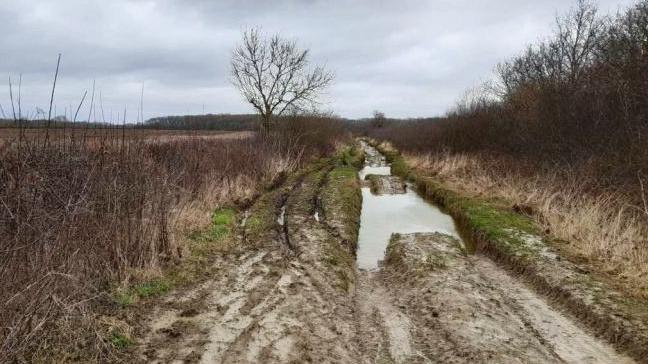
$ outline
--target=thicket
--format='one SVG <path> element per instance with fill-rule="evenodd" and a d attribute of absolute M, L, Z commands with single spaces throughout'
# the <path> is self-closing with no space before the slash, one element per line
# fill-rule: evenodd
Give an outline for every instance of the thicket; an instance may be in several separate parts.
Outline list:
<path fill-rule="evenodd" d="M 106 130 L 101 134 L 85 139 L 81 130 L 70 129 L 63 134 L 46 129 L 37 134 L 20 133 L 13 139 L 0 144 L 0 323 L 0 362 L 31 361 L 31 355 L 51 351 L 51 340 L 69 340 L 70 347 L 79 343 L 93 343 L 98 353 L 111 347 L 92 329 L 71 332 L 64 329 L 79 328 L 98 312 L 112 303 L 108 288 L 117 283 L 129 280 L 134 271 L 161 270 L 180 261 L 183 249 L 173 236 L 174 220 L 180 211 L 215 194 L 223 197 L 220 202 L 228 204 L 247 203 L 251 193 L 235 193 L 246 188 L 254 194 L 273 184 L 272 179 L 305 163 L 312 158 L 329 153 L 346 134 L 339 121 L 319 118 L 295 117 L 283 120 L 272 133 L 241 139 L 169 139 L 159 140 L 131 135 L 129 130 Z M 79 332 L 90 337 L 78 337 Z"/>
<path fill-rule="evenodd" d="M 446 117 L 434 122 L 415 122 L 368 129 L 372 135 L 389 139 L 402 150 L 416 152 L 446 152 L 502 156 L 516 162 L 503 168 L 516 168 L 528 174 L 543 170 L 576 176 L 589 182 L 589 190 L 608 189 L 628 193 L 634 201 L 648 210 L 642 201 L 642 186 L 648 179 L 648 1 L 643 0 L 615 16 L 600 16 L 592 3 L 582 0 L 567 14 L 557 18 L 554 34 L 547 40 L 530 46 L 520 55 L 498 65 L 496 80 L 470 92 Z"/>

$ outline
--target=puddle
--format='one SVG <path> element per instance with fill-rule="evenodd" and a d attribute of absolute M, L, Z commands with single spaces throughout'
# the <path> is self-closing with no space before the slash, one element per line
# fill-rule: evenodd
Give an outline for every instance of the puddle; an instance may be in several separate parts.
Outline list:
<path fill-rule="evenodd" d="M 359 172 L 359 176 L 361 180 L 364 180 L 367 175 L 372 175 L 370 174 L 379 175 L 391 175 L 391 167 L 389 166 L 366 166 Z"/>
<path fill-rule="evenodd" d="M 286 205 L 281 206 L 281 210 L 280 214 L 277 219 L 277 223 L 281 226 L 284 226 L 285 222 Z"/>
<path fill-rule="evenodd" d="M 358 241 L 357 261 L 359 269 L 370 270 L 378 268 L 379 262 L 384 259 L 385 251 L 392 233 L 439 232 L 460 238 L 453 219 L 417 194 L 409 185 L 405 194 L 387 195 L 374 195 L 368 187 L 362 187 L 362 193 L 363 199 L 361 217 L 361 223 Z M 391 175 L 391 168 L 377 151 L 369 145 L 363 144 L 364 148 L 371 158 L 367 158 L 367 165 L 358 173 L 361 179 L 370 174 Z"/>

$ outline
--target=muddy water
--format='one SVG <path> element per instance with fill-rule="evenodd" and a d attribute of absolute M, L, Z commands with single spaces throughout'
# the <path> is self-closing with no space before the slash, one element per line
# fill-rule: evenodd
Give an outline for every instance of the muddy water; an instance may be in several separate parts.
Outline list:
<path fill-rule="evenodd" d="M 415 192 L 412 186 L 407 186 L 406 194 L 380 195 L 373 194 L 367 186 L 362 188 L 363 203 L 361 217 L 361 223 L 358 240 L 357 263 L 359 268 L 365 270 L 373 270 L 378 268 L 380 262 L 384 257 L 385 251 L 392 233 L 439 232 L 459 238 L 453 218 L 426 201 Z M 383 156 L 374 148 L 365 144 L 366 158 L 365 167 L 359 172 L 359 176 L 362 181 L 368 175 L 391 175 L 391 169 Z"/>
<path fill-rule="evenodd" d="M 466 255 L 445 234 L 460 239 L 452 218 L 424 200 L 409 185 L 405 192 L 392 188 L 377 188 L 373 178 L 374 191 L 386 193 L 375 196 L 367 186 L 362 189 L 363 200 L 357 257 L 359 271 L 355 298 L 359 314 L 358 329 L 362 339 L 363 363 L 388 362 L 401 363 L 418 362 L 579 363 L 601 364 L 608 363 L 633 363 L 632 359 L 616 352 L 614 348 L 594 336 L 577 321 L 552 307 L 546 300 L 488 258 L 478 253 Z M 390 175 L 391 171 L 383 156 L 365 143 L 366 165 L 359 175 L 362 180 L 369 175 Z M 380 264 L 392 233 L 403 233 L 396 238 L 402 245 L 400 262 L 397 267 Z M 442 262 L 440 266 L 420 275 L 420 263 L 431 256 Z"/>

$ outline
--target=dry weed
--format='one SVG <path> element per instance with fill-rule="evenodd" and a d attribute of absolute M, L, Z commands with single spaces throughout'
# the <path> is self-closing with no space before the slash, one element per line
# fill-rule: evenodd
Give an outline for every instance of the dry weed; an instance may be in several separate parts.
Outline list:
<path fill-rule="evenodd" d="M 405 157 L 411 165 L 429 175 L 434 175 L 452 188 L 475 196 L 494 197 L 508 201 L 512 204 L 532 206 L 533 218 L 554 237 L 566 242 L 566 247 L 571 253 L 586 258 L 609 273 L 617 275 L 628 289 L 638 296 L 648 297 L 648 250 L 648 224 L 640 210 L 632 206 L 623 195 L 614 192 L 591 194 L 584 192 L 587 182 L 579 179 L 561 177 L 556 174 L 539 173 L 531 176 L 522 176 L 513 169 L 506 170 L 495 161 L 464 154 L 439 153 L 421 155 L 408 153 Z"/>

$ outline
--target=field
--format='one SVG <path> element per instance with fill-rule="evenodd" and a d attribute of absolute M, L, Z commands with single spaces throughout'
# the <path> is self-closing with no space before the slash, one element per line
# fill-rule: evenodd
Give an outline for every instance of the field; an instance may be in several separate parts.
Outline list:
<path fill-rule="evenodd" d="M 134 129 L 130 128 L 123 130 L 117 127 L 113 129 L 101 128 L 50 129 L 51 139 L 68 139 L 75 138 L 79 139 L 86 138 L 87 143 L 95 143 L 99 140 L 111 137 L 113 139 L 124 134 L 125 137 L 130 140 L 152 139 L 156 141 L 167 141 L 198 138 L 203 139 L 237 139 L 251 137 L 255 132 L 245 131 L 176 130 Z M 32 140 L 40 140 L 44 138 L 45 132 L 45 128 L 27 128 L 22 130 L 17 128 L 12 127 L 10 128 L 0 128 L 0 145 L 19 138 L 22 132 L 25 139 Z"/>

